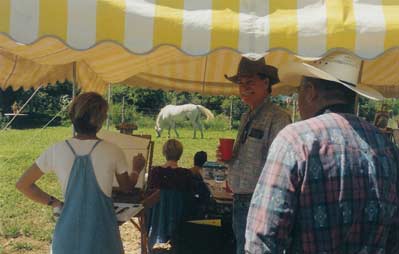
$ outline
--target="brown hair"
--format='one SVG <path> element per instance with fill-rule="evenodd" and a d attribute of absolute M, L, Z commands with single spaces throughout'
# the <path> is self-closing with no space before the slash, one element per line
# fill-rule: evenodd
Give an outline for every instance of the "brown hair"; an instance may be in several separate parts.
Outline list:
<path fill-rule="evenodd" d="M 265 85 L 268 85 L 268 93 L 271 94 L 272 92 L 272 82 L 271 84 L 270 79 L 267 75 L 260 73 L 257 74 L 258 76 L 261 80 L 265 80 Z"/>
<path fill-rule="evenodd" d="M 108 108 L 108 104 L 105 100 L 100 94 L 93 92 L 88 92 L 80 95 L 75 98 L 72 103 L 69 109 L 69 116 L 74 126 L 77 133 L 88 134 L 95 134 L 101 129 L 102 125 L 106 118 Z"/>
<path fill-rule="evenodd" d="M 196 153 L 194 157 L 194 166 L 197 166 L 202 167 L 203 165 L 207 160 L 207 153 L 204 151 L 200 151 Z"/>
<path fill-rule="evenodd" d="M 183 147 L 181 143 L 178 140 L 174 139 L 169 139 L 163 146 L 162 152 L 166 159 L 167 160 L 178 161 L 180 158 L 183 152 Z"/>

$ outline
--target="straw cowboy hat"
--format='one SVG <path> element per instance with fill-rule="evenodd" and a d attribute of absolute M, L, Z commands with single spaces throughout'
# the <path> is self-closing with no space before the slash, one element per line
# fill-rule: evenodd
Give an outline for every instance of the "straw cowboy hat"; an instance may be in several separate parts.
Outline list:
<path fill-rule="evenodd" d="M 379 92 L 369 87 L 363 86 L 357 86 L 361 67 L 361 59 L 358 58 L 352 55 L 340 52 L 335 52 L 323 58 L 306 63 L 292 62 L 281 67 L 279 72 L 282 83 L 297 86 L 299 87 L 302 76 L 304 76 L 333 81 L 342 85 L 362 96 L 375 100 L 382 100 L 385 98 Z"/>
<path fill-rule="evenodd" d="M 240 61 L 236 75 L 230 77 L 226 75 L 224 75 L 226 79 L 227 79 L 234 83 L 238 84 L 239 82 L 239 78 L 242 76 L 250 76 L 258 74 L 263 74 L 269 78 L 271 86 L 279 82 L 278 71 L 276 67 L 269 65 L 266 64 L 264 56 L 256 60 L 252 60 L 246 57 L 242 57 Z"/>

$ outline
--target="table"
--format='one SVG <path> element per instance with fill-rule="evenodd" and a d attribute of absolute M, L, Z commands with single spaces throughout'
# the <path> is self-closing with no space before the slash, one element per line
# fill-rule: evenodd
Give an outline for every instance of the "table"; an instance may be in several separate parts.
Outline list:
<path fill-rule="evenodd" d="M 211 210 L 209 210 L 208 216 L 211 218 L 219 218 L 221 221 L 220 235 L 223 247 L 222 249 L 218 250 L 220 254 L 227 253 L 235 253 L 235 247 L 234 234 L 232 228 L 232 213 L 233 197 L 233 193 L 226 191 L 226 181 L 218 181 L 207 179 L 204 180 L 208 188 L 214 201 Z"/>
<path fill-rule="evenodd" d="M 232 204 L 233 200 L 233 193 L 231 192 L 226 191 L 226 182 L 224 181 L 220 182 L 213 180 L 204 180 L 212 196 L 218 204 Z"/>
<path fill-rule="evenodd" d="M 123 209 L 124 206 L 128 207 L 129 206 L 134 206 L 136 211 L 129 220 L 125 220 L 131 222 L 137 230 L 139 230 L 141 237 L 141 254 L 148 254 L 147 245 L 147 228 L 145 222 L 145 218 L 146 208 L 143 203 L 144 199 L 144 192 L 140 189 L 136 189 L 130 193 L 123 193 L 118 191 L 117 188 L 114 188 L 112 194 L 113 202 L 116 207 L 116 211 Z M 134 218 L 138 219 L 138 224 L 134 219 Z"/>

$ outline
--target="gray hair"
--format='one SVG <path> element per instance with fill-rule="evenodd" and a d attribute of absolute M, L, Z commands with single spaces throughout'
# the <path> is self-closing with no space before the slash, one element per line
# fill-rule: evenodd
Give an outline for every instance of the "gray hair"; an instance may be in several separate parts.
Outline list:
<path fill-rule="evenodd" d="M 304 76 L 302 82 L 302 84 L 306 86 L 308 82 L 309 83 L 313 84 L 315 88 L 319 93 L 322 98 L 327 101 L 340 99 L 339 100 L 346 104 L 354 110 L 355 103 L 357 94 L 353 91 L 339 83 L 332 81 Z"/>

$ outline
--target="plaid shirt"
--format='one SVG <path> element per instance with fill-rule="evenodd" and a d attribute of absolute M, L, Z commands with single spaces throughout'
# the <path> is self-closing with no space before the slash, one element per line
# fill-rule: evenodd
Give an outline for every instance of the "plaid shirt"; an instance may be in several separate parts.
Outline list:
<path fill-rule="evenodd" d="M 375 127 L 351 114 L 326 113 L 317 117 L 289 125 L 278 134 L 270 149 L 268 157 L 253 196 L 247 221 L 246 238 L 246 253 L 293 253 L 344 254 L 399 253 L 399 173 L 399 149 L 393 144 Z"/>
<path fill-rule="evenodd" d="M 233 152 L 233 158 L 227 163 L 229 167 L 228 181 L 233 192 L 237 194 L 249 194 L 253 193 L 264 164 L 266 160 L 269 148 L 273 140 L 282 129 L 287 125 L 291 123 L 290 116 L 280 108 L 272 103 L 268 97 L 257 108 L 252 111 L 244 113 L 241 120 Z"/>

